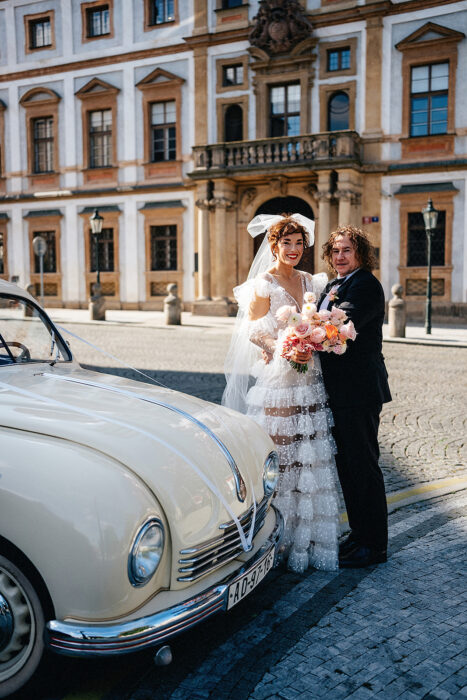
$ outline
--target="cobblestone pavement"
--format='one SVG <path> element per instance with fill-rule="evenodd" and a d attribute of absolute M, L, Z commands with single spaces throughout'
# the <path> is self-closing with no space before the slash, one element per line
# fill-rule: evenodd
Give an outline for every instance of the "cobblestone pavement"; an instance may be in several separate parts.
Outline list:
<path fill-rule="evenodd" d="M 390 515 L 389 562 L 362 570 L 343 570 L 336 573 L 311 571 L 302 576 L 276 568 L 259 588 L 227 614 L 218 615 L 172 641 L 174 660 L 169 667 L 155 668 L 150 651 L 121 659 L 78 660 L 49 656 L 32 686 L 17 696 L 17 700 L 186 700 L 202 698 L 244 700 L 308 698 L 379 698 L 428 699 L 467 698 L 467 598 L 465 552 L 467 494 L 466 490 L 403 507 Z M 465 435 L 467 350 L 463 349 L 386 344 L 385 349 L 394 401 L 384 408 L 381 428 L 382 462 L 388 492 L 439 478 L 466 475 L 463 450 Z M 159 329 L 69 325 L 72 330 L 167 385 L 218 402 L 223 388 L 222 362 L 229 342 L 229 329 Z M 80 362 L 94 367 L 133 376 L 131 370 L 118 368 L 116 363 L 72 338 L 72 348 Z"/>

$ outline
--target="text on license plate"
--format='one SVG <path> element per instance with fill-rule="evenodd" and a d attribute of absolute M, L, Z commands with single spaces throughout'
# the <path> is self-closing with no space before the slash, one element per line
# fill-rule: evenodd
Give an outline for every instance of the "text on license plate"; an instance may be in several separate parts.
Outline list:
<path fill-rule="evenodd" d="M 272 569 L 274 561 L 274 547 L 264 558 L 260 560 L 252 570 L 243 576 L 229 587 L 228 602 L 227 609 L 231 608 L 249 594 L 264 578 L 268 572 Z"/>

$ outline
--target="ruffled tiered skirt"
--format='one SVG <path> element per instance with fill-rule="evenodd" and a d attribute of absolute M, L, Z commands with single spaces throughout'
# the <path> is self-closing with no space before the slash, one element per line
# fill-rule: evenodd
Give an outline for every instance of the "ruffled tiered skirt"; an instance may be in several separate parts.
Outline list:
<path fill-rule="evenodd" d="M 332 419 L 322 378 L 319 358 L 315 353 L 312 367 L 304 374 L 297 373 L 284 358 L 275 356 L 271 363 L 259 362 L 255 368 L 256 383 L 247 394 L 248 414 L 270 434 L 276 446 L 281 466 L 281 474 L 273 503 L 282 513 L 285 523 L 285 530 L 283 542 L 283 556 L 289 569 L 298 572 L 304 572 L 309 566 L 325 570 L 336 570 L 338 566 L 338 545 L 339 525 L 334 453 L 335 445 L 331 432 Z"/>

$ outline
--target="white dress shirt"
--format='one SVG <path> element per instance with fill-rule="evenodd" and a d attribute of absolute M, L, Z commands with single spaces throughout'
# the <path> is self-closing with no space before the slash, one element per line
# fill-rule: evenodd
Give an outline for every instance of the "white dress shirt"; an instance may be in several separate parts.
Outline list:
<path fill-rule="evenodd" d="M 341 278 L 338 274 L 338 276 L 337 280 L 333 287 L 337 287 L 345 280 L 349 278 L 357 272 L 359 268 L 357 268 L 347 275 Z M 330 302 L 331 300 L 330 298 L 330 294 L 331 290 L 329 290 L 328 294 L 327 294 L 319 308 L 321 310 L 327 310 Z"/>

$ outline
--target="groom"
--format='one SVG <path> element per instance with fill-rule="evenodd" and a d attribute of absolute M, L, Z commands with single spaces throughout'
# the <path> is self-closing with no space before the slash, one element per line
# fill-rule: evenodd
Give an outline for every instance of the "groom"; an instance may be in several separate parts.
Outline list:
<path fill-rule="evenodd" d="M 318 309 L 330 309 L 334 306 L 341 308 L 354 323 L 357 333 L 356 340 L 348 343 L 346 352 L 343 356 L 322 352 L 320 356 L 324 380 L 335 423 L 333 431 L 337 446 L 336 464 L 346 506 L 351 532 L 339 549 L 339 563 L 341 567 L 358 568 L 387 561 L 387 509 L 383 477 L 379 464 L 378 430 L 382 404 L 391 400 L 382 350 L 382 328 L 385 310 L 383 288 L 371 271 L 376 266 L 373 249 L 364 231 L 352 226 L 339 226 L 323 247 L 323 258 L 337 274 L 337 278 L 329 282 L 319 300 Z"/>

